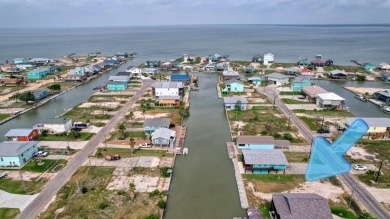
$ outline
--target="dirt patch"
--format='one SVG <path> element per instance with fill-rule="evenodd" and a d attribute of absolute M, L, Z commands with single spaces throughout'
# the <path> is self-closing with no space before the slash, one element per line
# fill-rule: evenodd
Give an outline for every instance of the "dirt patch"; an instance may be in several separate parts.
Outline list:
<path fill-rule="evenodd" d="M 376 156 L 371 153 L 368 153 L 364 148 L 355 146 L 356 147 L 352 147 L 347 153 L 347 155 L 354 159 L 359 160 L 367 160 L 372 161 Z"/>
<path fill-rule="evenodd" d="M 385 90 L 387 88 L 378 88 L 362 87 L 343 87 L 346 89 L 354 93 L 359 94 L 364 94 L 369 93 L 367 94 L 372 95 L 376 92 Z"/>
<path fill-rule="evenodd" d="M 108 102 L 98 103 L 87 102 L 83 103 L 79 106 L 77 107 L 84 108 L 88 108 L 94 106 L 103 107 L 112 108 L 116 108 L 121 104 L 118 102 Z"/>
<path fill-rule="evenodd" d="M 134 114 L 134 118 L 137 119 L 151 118 L 160 117 L 168 117 L 171 115 L 168 113 L 162 113 L 148 114 L 142 115 L 142 112 L 140 111 L 135 111 Z"/>

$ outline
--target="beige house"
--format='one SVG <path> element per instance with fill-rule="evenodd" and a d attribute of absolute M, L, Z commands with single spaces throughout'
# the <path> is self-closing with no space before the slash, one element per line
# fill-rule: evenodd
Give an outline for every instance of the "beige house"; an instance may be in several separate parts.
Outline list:
<path fill-rule="evenodd" d="M 365 136 L 373 140 L 385 140 L 390 139 L 390 118 L 359 118 L 363 120 L 364 120 L 369 127 L 368 131 L 367 131 Z M 340 121 L 340 127 L 343 128 L 348 128 L 357 118 L 351 117 L 347 117 L 349 118 L 345 118 Z"/>

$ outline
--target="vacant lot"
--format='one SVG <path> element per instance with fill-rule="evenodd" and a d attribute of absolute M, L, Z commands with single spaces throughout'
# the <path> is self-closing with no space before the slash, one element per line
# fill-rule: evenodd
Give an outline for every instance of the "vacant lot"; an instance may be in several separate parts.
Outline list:
<path fill-rule="evenodd" d="M 331 110 L 312 110 L 314 111 L 308 110 L 293 110 L 293 112 L 299 113 L 303 113 L 309 115 L 317 116 L 334 117 L 354 117 L 354 115 L 350 112 L 345 111 Z"/>
<path fill-rule="evenodd" d="M 44 185 L 46 184 L 47 180 L 42 178 L 38 181 L 35 181 L 35 179 L 32 179 L 32 181 L 24 181 L 24 185 L 21 180 L 15 180 L 9 179 L 5 178 L 7 179 L 1 179 L 0 182 L 0 190 L 3 190 L 9 193 L 18 194 L 27 194 L 31 195 L 34 194 L 39 193 Z"/>
<path fill-rule="evenodd" d="M 34 172 L 38 172 L 42 173 L 53 168 L 55 166 L 62 164 L 62 165 L 66 165 L 67 163 L 67 161 L 62 159 L 57 161 L 56 160 L 46 159 L 41 159 L 43 160 L 37 159 L 32 159 L 21 169 L 24 171 Z"/>
<path fill-rule="evenodd" d="M 113 116 L 106 113 L 113 110 L 112 108 L 103 108 L 97 107 L 100 108 L 96 110 L 102 110 L 102 114 L 97 115 L 93 115 L 92 113 L 94 109 L 93 107 L 89 108 L 79 108 L 77 107 L 67 112 L 63 115 L 60 117 L 66 118 L 64 117 L 72 119 L 72 121 L 85 122 L 89 122 L 92 120 L 108 120 L 112 118 Z"/>
<path fill-rule="evenodd" d="M 36 140 L 43 141 L 83 141 L 90 140 L 94 134 L 93 133 L 77 132 L 79 133 L 79 137 L 75 138 L 68 137 L 66 134 L 52 134 L 44 135 L 46 136 L 41 135 L 36 138 Z"/>
<path fill-rule="evenodd" d="M 309 153 L 301 152 L 290 152 L 286 151 L 284 153 L 288 161 L 288 162 L 299 163 L 308 162 L 309 157 Z"/>
<path fill-rule="evenodd" d="M 21 211 L 17 208 L 0 208 L 0 218 L 3 219 L 12 219 L 16 217 L 20 212 Z"/>
<path fill-rule="evenodd" d="M 158 150 L 140 149 L 134 150 L 134 153 L 131 152 L 130 145 L 129 148 L 98 148 L 96 155 L 98 157 L 102 157 L 104 153 L 113 154 L 117 154 L 121 156 L 123 158 L 130 157 L 149 156 L 163 157 L 166 156 L 175 156 L 172 154 L 168 153 L 164 150 Z"/>

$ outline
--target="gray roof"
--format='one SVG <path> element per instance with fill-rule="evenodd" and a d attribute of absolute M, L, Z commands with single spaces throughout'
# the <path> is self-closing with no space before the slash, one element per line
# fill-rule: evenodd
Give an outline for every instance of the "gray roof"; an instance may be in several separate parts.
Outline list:
<path fill-rule="evenodd" d="M 323 198 L 323 197 L 316 194 L 310 193 L 277 193 L 272 195 L 272 201 L 276 211 L 280 216 L 280 218 L 287 219 L 297 219 L 295 218 L 306 219 L 320 218 L 323 219 L 331 219 L 333 218 L 329 207 L 327 199 Z"/>
<path fill-rule="evenodd" d="M 70 119 L 71 118 L 49 118 L 42 124 L 66 124 Z"/>
<path fill-rule="evenodd" d="M 26 151 L 28 149 L 32 147 L 38 143 L 37 141 L 19 142 L 7 141 L 3 141 L 5 142 L 0 143 L 0 156 L 3 157 L 11 157 L 18 156 L 22 153 Z"/>
<path fill-rule="evenodd" d="M 308 94 L 309 95 L 316 95 L 324 93 L 325 93 L 329 92 L 327 91 L 321 87 L 319 86 L 313 85 L 315 86 L 307 86 L 303 88 L 302 87 L 302 91 Z"/>
<path fill-rule="evenodd" d="M 223 71 L 223 76 L 239 76 L 239 73 L 236 71 L 227 70 Z"/>
<path fill-rule="evenodd" d="M 277 140 L 273 141 L 275 142 L 275 147 L 286 147 L 291 146 L 291 145 L 290 141 L 286 140 Z"/>
<path fill-rule="evenodd" d="M 300 75 L 296 77 L 296 79 L 295 77 L 293 81 L 296 82 L 301 82 L 305 80 L 309 80 L 313 77 L 309 76 L 306 76 Z"/>
<path fill-rule="evenodd" d="M 280 79 L 285 79 L 289 78 L 288 76 L 283 74 L 277 73 L 274 73 L 267 75 L 268 80 L 269 78 Z"/>
<path fill-rule="evenodd" d="M 271 136 L 250 136 L 240 135 L 238 136 L 237 137 L 237 144 L 274 144 L 274 138 Z"/>
<path fill-rule="evenodd" d="M 113 75 L 109 77 L 109 81 L 129 81 L 129 76 L 117 75 Z"/>
<path fill-rule="evenodd" d="M 242 150 L 243 155 L 245 164 L 250 164 L 248 165 L 257 164 L 268 164 L 283 165 L 287 165 L 288 163 L 286 158 L 283 152 L 280 150 L 274 149 L 276 150 Z"/>
<path fill-rule="evenodd" d="M 119 72 L 114 76 L 131 76 L 131 72 Z"/>
<path fill-rule="evenodd" d="M 390 127 L 390 118 L 359 118 L 365 121 L 369 127 Z M 358 118 L 352 117 L 348 117 L 347 119 L 346 117 L 347 124 L 350 125 L 357 119 L 360 119 Z"/>
<path fill-rule="evenodd" d="M 34 129 L 25 129 L 22 128 L 18 129 L 10 129 L 4 136 L 8 137 L 21 136 L 29 136 L 30 134 L 33 130 Z"/>
<path fill-rule="evenodd" d="M 262 80 L 262 78 L 260 77 L 251 77 L 247 78 L 247 80 Z"/>
<path fill-rule="evenodd" d="M 180 100 L 181 99 L 179 95 L 174 95 L 176 96 L 158 96 L 159 101 L 160 100 L 162 99 L 169 100 Z"/>
<path fill-rule="evenodd" d="M 256 208 L 249 208 L 247 209 L 248 219 L 264 219 L 264 217 L 258 212 Z"/>
<path fill-rule="evenodd" d="M 162 138 L 165 139 L 170 139 L 171 137 L 175 137 L 176 133 L 176 132 L 167 128 L 160 128 L 156 130 L 152 133 L 152 139 Z"/>
<path fill-rule="evenodd" d="M 160 118 L 156 117 L 154 118 L 149 118 L 145 119 L 145 121 L 143 127 L 148 126 L 168 127 L 167 128 L 170 126 L 171 119 L 169 118 Z"/>
<path fill-rule="evenodd" d="M 377 92 L 376 93 L 380 94 L 387 97 L 390 97 L 390 89 L 386 89 L 388 90 L 385 90 Z"/>
<path fill-rule="evenodd" d="M 183 88 L 183 83 L 181 82 L 164 81 L 163 81 L 160 81 L 154 84 L 155 89 L 156 88 Z"/>
<path fill-rule="evenodd" d="M 232 84 L 233 83 L 237 83 L 243 85 L 243 82 L 239 80 L 233 79 L 225 81 L 225 84 L 228 85 Z"/>
<path fill-rule="evenodd" d="M 328 73 L 331 75 L 339 75 L 337 74 L 348 75 L 344 72 L 346 71 L 337 70 L 333 70 Z"/>
<path fill-rule="evenodd" d="M 234 104 L 238 102 L 236 101 L 240 101 L 242 103 L 247 104 L 248 102 L 246 98 L 247 97 L 241 96 L 234 96 L 230 97 L 224 97 L 224 103 L 227 104 Z"/>
<path fill-rule="evenodd" d="M 107 84 L 126 84 L 127 86 L 127 82 L 119 81 L 108 81 Z"/>

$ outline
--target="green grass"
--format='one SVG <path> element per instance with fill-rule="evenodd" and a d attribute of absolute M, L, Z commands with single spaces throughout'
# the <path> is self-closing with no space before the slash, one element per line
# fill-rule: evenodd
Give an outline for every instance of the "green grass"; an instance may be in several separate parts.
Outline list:
<path fill-rule="evenodd" d="M 267 202 L 265 203 L 263 203 L 259 205 L 257 209 L 258 209 L 258 210 L 265 219 L 271 219 L 269 211 L 271 210 L 271 203 Z"/>
<path fill-rule="evenodd" d="M 297 64 L 295 63 L 273 63 L 271 66 L 271 68 L 275 68 L 280 67 L 287 68 L 295 66 L 297 66 Z"/>
<path fill-rule="evenodd" d="M 336 207 L 331 207 L 331 210 L 332 214 L 336 215 L 342 218 L 353 219 L 358 219 L 358 218 L 353 212 L 349 210 L 344 207 L 340 206 L 334 206 Z"/>
<path fill-rule="evenodd" d="M 253 184 L 256 191 L 260 191 L 266 193 L 271 193 L 288 191 L 292 189 L 297 188 L 298 186 L 306 181 L 304 175 L 277 174 L 269 174 L 265 175 L 259 174 L 246 174 L 242 177 Z"/>
<path fill-rule="evenodd" d="M 112 116 L 114 115 L 105 114 L 93 115 L 91 114 L 92 112 L 90 108 L 77 108 L 77 107 L 67 112 L 63 115 L 60 117 L 65 118 L 69 118 L 73 121 L 87 122 L 87 120 L 108 120 L 114 117 Z"/>
<path fill-rule="evenodd" d="M 62 159 L 60 160 L 55 164 L 53 163 L 57 161 L 55 160 L 47 159 L 43 159 L 41 160 L 45 163 L 43 165 L 39 165 L 39 159 L 32 159 L 24 166 L 23 166 L 22 170 L 25 171 L 34 172 L 38 172 L 42 173 L 60 164 L 65 164 L 66 166 L 67 161 Z"/>
<path fill-rule="evenodd" d="M 325 116 L 336 117 L 355 117 L 353 116 L 355 115 L 350 112 L 345 111 L 331 110 L 309 110 L 299 109 L 297 110 L 293 110 L 293 112 L 298 113 L 303 113 L 311 115 Z"/>
<path fill-rule="evenodd" d="M 266 182 L 273 182 L 284 183 L 291 182 L 298 179 L 298 180 L 300 179 L 304 180 L 304 175 L 300 175 L 282 174 L 284 175 L 280 174 L 275 175 L 275 174 L 270 175 L 254 174 L 246 174 L 245 176 L 248 180 L 252 180 Z"/>
<path fill-rule="evenodd" d="M 283 91 L 278 94 L 282 95 L 302 95 L 302 92 L 300 91 Z"/>
<path fill-rule="evenodd" d="M 49 134 L 45 136 L 43 136 L 41 135 L 36 138 L 36 140 L 43 141 L 69 141 L 83 141 L 90 140 L 94 134 L 92 133 L 79 132 L 81 136 L 76 139 L 72 139 L 65 135 Z"/>
<path fill-rule="evenodd" d="M 39 192 L 40 192 L 41 188 L 45 185 L 47 180 L 43 179 L 41 179 L 38 181 L 33 181 L 35 180 L 29 181 L 24 181 L 24 183 L 26 187 L 26 190 L 21 180 L 14 180 L 7 178 L 5 179 L 1 179 L 0 182 L 0 190 L 6 191 L 6 192 L 14 194 L 35 194 Z"/>
<path fill-rule="evenodd" d="M 301 101 L 292 99 L 284 98 L 280 100 L 282 101 L 282 102 L 286 104 L 314 104 L 313 102 Z"/>
<path fill-rule="evenodd" d="M 139 138 L 146 138 L 146 136 L 144 132 L 126 132 L 126 136 L 128 137 Z"/>
<path fill-rule="evenodd" d="M 11 114 L 0 114 L 0 121 L 5 119 L 11 116 L 9 115 Z"/>
<path fill-rule="evenodd" d="M 0 208 L 0 218 L 3 219 L 12 219 L 16 217 L 20 212 L 21 211 L 17 208 Z"/>
<path fill-rule="evenodd" d="M 129 157 L 146 156 L 155 156 L 160 157 L 169 156 L 169 157 L 174 155 L 172 154 L 167 153 L 165 150 L 153 150 L 139 149 L 134 151 L 134 153 L 132 153 L 129 145 L 129 147 L 128 149 L 124 148 L 107 148 L 107 152 L 106 150 L 105 152 L 106 148 L 98 148 L 97 152 L 95 156 L 100 157 L 102 157 L 105 153 L 110 154 L 117 154 L 121 156 L 123 158 Z"/>
<path fill-rule="evenodd" d="M 284 153 L 288 161 L 289 162 L 293 162 L 300 163 L 304 162 L 304 163 L 308 162 L 309 157 L 309 153 L 301 152 L 290 152 L 286 151 Z"/>
<path fill-rule="evenodd" d="M 317 126 L 317 122 L 316 119 L 307 117 L 299 117 L 299 119 L 301 119 L 312 131 L 316 131 L 320 128 Z"/>

